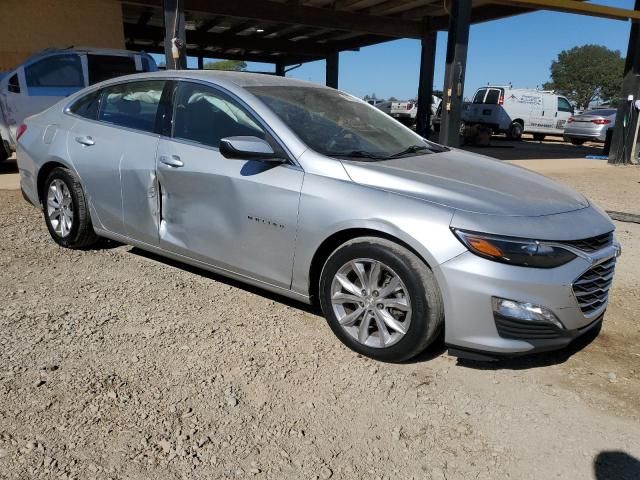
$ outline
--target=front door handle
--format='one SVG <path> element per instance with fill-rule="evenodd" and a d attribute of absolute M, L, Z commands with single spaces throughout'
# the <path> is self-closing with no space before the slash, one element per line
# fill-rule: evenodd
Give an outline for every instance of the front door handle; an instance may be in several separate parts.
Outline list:
<path fill-rule="evenodd" d="M 167 156 L 169 155 L 164 155 L 159 158 L 160 162 L 171 167 L 177 168 L 185 166 L 184 165 L 179 156 L 175 155 Z"/>
<path fill-rule="evenodd" d="M 93 140 L 91 136 L 80 136 L 75 138 L 76 142 L 77 142 L 85 146 L 91 146 L 95 145 L 95 141 Z"/>

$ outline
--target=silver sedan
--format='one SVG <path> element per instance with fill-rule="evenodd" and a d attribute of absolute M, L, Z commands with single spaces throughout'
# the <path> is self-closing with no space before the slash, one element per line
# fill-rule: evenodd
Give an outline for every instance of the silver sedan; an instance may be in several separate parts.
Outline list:
<path fill-rule="evenodd" d="M 602 323 L 618 251 L 609 217 L 579 194 L 530 171 L 488 158 L 430 143 L 375 108 L 346 93 L 295 80 L 248 73 L 167 71 L 120 78 L 90 87 L 26 121 L 19 129 L 18 162 L 24 196 L 41 209 L 53 240 L 67 248 L 89 248 L 102 236 L 226 275 L 304 302 L 318 302 L 336 336 L 351 349 L 381 361 L 404 361 L 424 351 L 444 329 L 444 340 L 454 355 L 485 358 L 559 348 Z"/>
<path fill-rule="evenodd" d="M 564 138 L 572 143 L 576 145 L 581 145 L 587 141 L 596 141 L 605 142 L 607 131 L 614 129 L 617 110 L 613 109 L 595 109 L 570 117 L 567 122 L 564 132 Z"/>

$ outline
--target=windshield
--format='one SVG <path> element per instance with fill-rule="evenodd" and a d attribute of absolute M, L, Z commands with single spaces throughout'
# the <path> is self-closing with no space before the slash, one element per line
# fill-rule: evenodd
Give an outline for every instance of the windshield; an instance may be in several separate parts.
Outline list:
<path fill-rule="evenodd" d="M 378 109 L 354 97 L 336 90 L 316 87 L 282 86 L 245 87 L 261 100 L 304 142 L 312 149 L 324 155 L 371 160 L 380 160 L 401 156 L 428 153 L 428 150 L 443 152 L 443 148 L 426 141 L 407 129 Z"/>

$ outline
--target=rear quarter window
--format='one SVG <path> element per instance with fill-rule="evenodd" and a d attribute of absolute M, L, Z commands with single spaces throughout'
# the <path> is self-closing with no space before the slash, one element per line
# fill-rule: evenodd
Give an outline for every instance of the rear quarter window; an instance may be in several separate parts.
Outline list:
<path fill-rule="evenodd" d="M 101 91 L 94 91 L 82 97 L 72 104 L 68 111 L 85 118 L 95 120 L 97 116 Z"/>

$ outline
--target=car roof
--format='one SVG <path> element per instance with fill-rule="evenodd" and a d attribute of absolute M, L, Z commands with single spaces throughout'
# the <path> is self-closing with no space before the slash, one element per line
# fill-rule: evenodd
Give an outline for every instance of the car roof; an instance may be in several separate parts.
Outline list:
<path fill-rule="evenodd" d="M 126 50 L 124 49 L 112 49 L 88 47 L 70 47 L 68 48 L 48 48 L 35 53 L 23 61 L 22 64 L 29 63 L 39 58 L 54 54 L 65 53 L 79 53 L 77 54 L 88 53 L 102 55 L 134 55 L 138 54 L 147 55 L 146 52 Z"/>
<path fill-rule="evenodd" d="M 129 80 L 134 80 L 164 78 L 180 78 L 209 81 L 222 84 L 232 84 L 239 87 L 280 86 L 286 86 L 290 87 L 294 86 L 320 88 L 324 89 L 329 88 L 318 84 L 300 80 L 262 73 L 257 73 L 211 70 L 163 70 L 154 72 L 148 72 L 118 77 L 102 84 L 117 83 Z"/>

